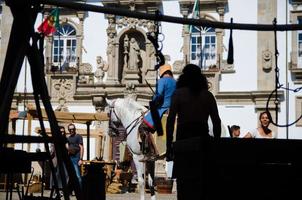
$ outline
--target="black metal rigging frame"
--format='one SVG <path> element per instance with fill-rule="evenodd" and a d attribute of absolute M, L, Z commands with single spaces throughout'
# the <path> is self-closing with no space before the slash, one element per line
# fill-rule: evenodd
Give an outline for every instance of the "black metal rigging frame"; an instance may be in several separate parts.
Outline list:
<path fill-rule="evenodd" d="M 1 96 L 0 101 L 0 136 L 8 135 L 8 123 L 10 110 L 15 89 L 25 56 L 27 57 L 30 64 L 34 97 L 38 112 L 40 125 L 42 130 L 46 152 L 49 154 L 48 142 L 42 117 L 40 105 L 40 100 L 41 100 L 45 108 L 49 121 L 59 166 L 60 174 L 62 181 L 64 196 L 65 199 L 69 200 L 68 190 L 65 176 L 64 165 L 65 165 L 74 191 L 77 199 L 83 199 L 80 185 L 76 176 L 75 171 L 69 158 L 62 138 L 54 112 L 51 105 L 46 83 L 44 76 L 43 45 L 44 37 L 34 32 L 34 26 L 38 12 L 40 12 L 42 8 L 39 2 L 32 1 L 5 0 L 6 4 L 10 7 L 13 17 L 13 21 L 5 60 L 0 85 Z M 12 142 L 0 140 L 0 149 L 5 148 L 6 144 Z M 52 162 L 49 162 L 54 175 L 55 183 L 56 179 Z"/>

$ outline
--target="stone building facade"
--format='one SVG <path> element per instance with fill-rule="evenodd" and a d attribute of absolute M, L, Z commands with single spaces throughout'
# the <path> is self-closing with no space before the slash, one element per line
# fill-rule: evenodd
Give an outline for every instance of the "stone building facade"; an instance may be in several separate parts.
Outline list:
<path fill-rule="evenodd" d="M 105 110 L 105 98 L 131 97 L 146 106 L 153 95 L 147 83 L 154 88 L 156 81 L 156 72 L 153 67 L 156 63 L 155 50 L 152 44 L 147 38 L 147 33 L 154 33 L 156 26 L 154 21 L 111 15 L 105 15 L 107 23 L 106 28 L 107 39 L 106 50 L 106 55 L 100 55 L 95 58 L 98 66 L 94 67 L 92 63 L 83 63 L 83 53 L 85 49 L 83 45 L 85 20 L 89 20 L 88 12 L 61 9 L 60 18 L 60 30 L 53 36 L 45 38 L 45 71 L 52 102 L 59 107 L 66 109 L 69 105 L 93 106 L 98 113 Z M 257 32 L 257 65 L 257 85 L 255 90 L 237 91 L 224 91 L 220 88 L 223 77 L 227 75 L 236 75 L 239 68 L 245 67 L 226 63 L 225 54 L 229 51 L 226 47 L 226 30 L 203 27 L 194 27 L 183 25 L 181 36 L 183 43 L 182 50 L 183 56 L 178 60 L 170 61 L 166 59 L 173 67 L 176 76 L 180 73 L 184 65 L 191 62 L 197 64 L 201 67 L 204 74 L 208 77 L 210 90 L 215 96 L 220 106 L 253 106 L 256 117 L 265 109 L 267 98 L 275 87 L 275 80 L 274 39 L 273 32 Z M 290 44 L 285 44 L 290 51 L 288 76 L 292 78 L 290 83 L 294 86 L 299 86 L 301 82 L 302 56 L 300 44 L 300 31 L 292 31 Z M 226 22 L 225 17 L 226 13 L 233 12 L 229 8 L 231 0 L 200 0 L 198 13 L 200 18 L 220 22 Z M 157 10 L 163 12 L 163 2 L 159 0 L 99 0 L 104 6 L 115 7 L 149 13 L 153 13 Z M 273 18 L 277 16 L 280 0 L 255 0 L 257 5 L 256 13 L 257 23 L 266 24 L 271 24 Z M 0 72 L 3 65 L 5 52 L 9 35 L 12 18 L 7 7 L 2 4 L 1 23 Z M 302 15 L 302 1 L 293 0 L 287 2 L 290 23 L 299 23 Z M 193 12 L 194 0 L 178 0 L 180 14 L 186 18 L 191 17 Z M 302 106 L 302 99 L 301 95 L 296 95 L 294 112 L 298 119 L 301 114 Z M 280 91 L 277 106 L 282 113 L 281 104 L 285 104 L 285 91 Z M 275 103 L 271 102 L 269 106 L 274 116 Z M 52 8 L 46 8 L 44 15 L 48 15 Z M 294 127 L 298 127 L 302 125 L 301 119 Z M 279 128 L 273 128 L 277 133 Z M 104 130 L 107 124 L 103 123 Z M 236 19 L 239 24 L 241 19 Z"/>

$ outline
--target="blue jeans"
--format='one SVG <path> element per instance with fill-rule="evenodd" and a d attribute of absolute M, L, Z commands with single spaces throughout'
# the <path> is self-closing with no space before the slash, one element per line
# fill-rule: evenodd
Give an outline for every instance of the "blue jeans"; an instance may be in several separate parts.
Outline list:
<path fill-rule="evenodd" d="M 71 156 L 70 158 L 75 170 L 76 174 L 77 177 L 79 181 L 80 187 L 82 187 L 82 180 L 80 172 L 80 169 L 78 165 L 79 159 L 80 161 L 79 157 L 75 156 Z"/>

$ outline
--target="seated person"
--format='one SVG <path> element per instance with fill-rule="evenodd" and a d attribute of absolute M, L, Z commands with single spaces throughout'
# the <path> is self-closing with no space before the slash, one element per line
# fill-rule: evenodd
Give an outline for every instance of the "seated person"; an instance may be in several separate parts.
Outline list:
<path fill-rule="evenodd" d="M 236 125 L 232 125 L 230 129 L 232 136 L 232 138 L 239 138 L 240 136 L 240 126 Z"/>
<path fill-rule="evenodd" d="M 270 123 L 272 119 L 272 118 L 269 112 L 263 111 L 265 112 L 260 113 L 259 119 L 260 123 L 260 127 L 259 127 L 254 130 L 247 133 L 244 137 L 245 138 L 266 138 L 270 139 L 277 138 L 277 136 L 275 132 L 268 128 Z"/>

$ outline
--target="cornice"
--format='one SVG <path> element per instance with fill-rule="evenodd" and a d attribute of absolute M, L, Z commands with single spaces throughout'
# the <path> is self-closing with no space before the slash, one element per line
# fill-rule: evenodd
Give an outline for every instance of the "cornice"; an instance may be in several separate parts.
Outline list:
<path fill-rule="evenodd" d="M 250 105 L 254 105 L 258 106 L 262 105 L 266 105 L 266 103 L 270 94 L 273 92 L 271 91 L 228 91 L 226 92 L 218 92 L 215 96 L 217 100 L 218 104 L 223 105 Z M 278 91 L 278 97 L 280 101 L 284 101 L 284 91 Z"/>

